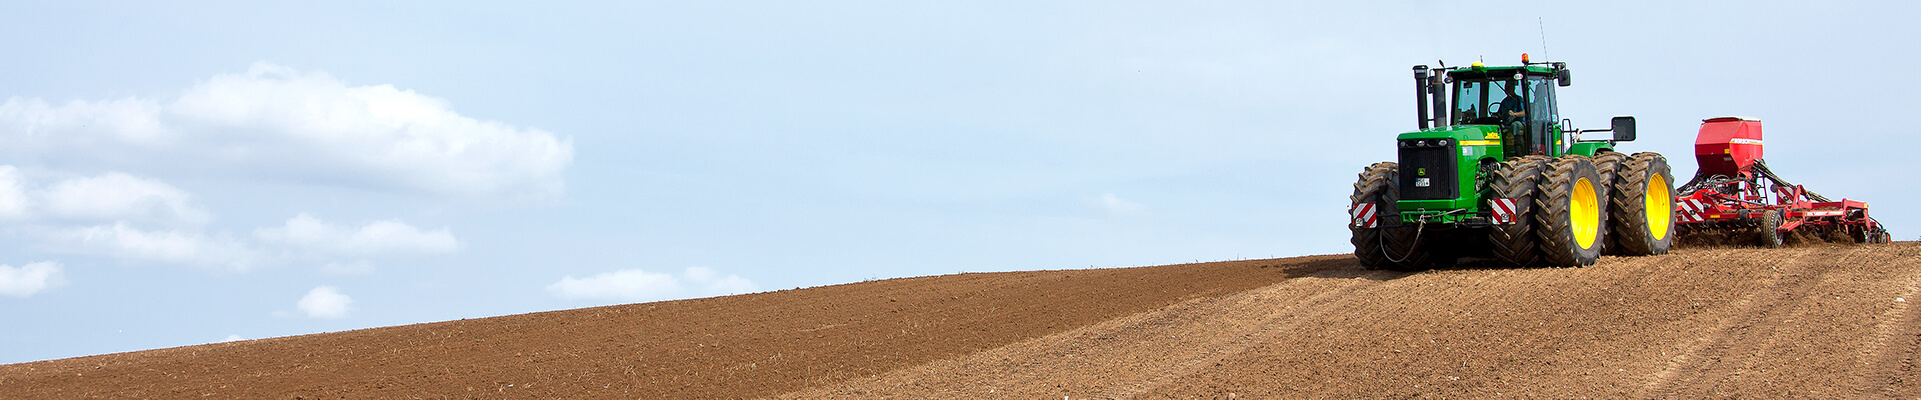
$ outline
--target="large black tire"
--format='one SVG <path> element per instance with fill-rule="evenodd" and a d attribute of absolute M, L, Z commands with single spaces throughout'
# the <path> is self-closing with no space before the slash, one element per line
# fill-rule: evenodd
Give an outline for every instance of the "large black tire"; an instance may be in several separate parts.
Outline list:
<path fill-rule="evenodd" d="M 1606 201 L 1601 198 L 1602 184 L 1592 162 L 1584 156 L 1566 156 L 1551 160 L 1538 185 L 1540 193 L 1535 198 L 1533 214 L 1541 255 L 1547 264 L 1558 266 L 1590 266 L 1598 259 L 1604 240 L 1601 233 Z"/>
<path fill-rule="evenodd" d="M 1399 170 L 1395 162 L 1381 162 L 1368 166 L 1359 176 L 1350 199 L 1351 204 L 1374 203 L 1380 227 L 1398 223 L 1399 217 L 1394 205 L 1398 200 L 1397 174 Z M 1382 236 L 1384 229 L 1379 227 L 1373 228 L 1356 227 L 1350 221 L 1351 241 L 1355 248 L 1355 255 L 1363 267 L 1371 269 L 1388 267 L 1392 266 L 1383 247 L 1385 242 Z"/>
<path fill-rule="evenodd" d="M 1630 157 L 1622 153 L 1610 151 L 1603 151 L 1590 158 L 1602 183 L 1601 200 L 1608 201 L 1614 193 L 1619 192 L 1614 187 L 1625 164 L 1630 161 Z M 1602 254 L 1618 254 L 1612 235 L 1615 213 L 1601 215 L 1604 221 L 1601 225 L 1601 236 L 1609 239 L 1603 241 Z M 1607 209 L 1612 210 L 1618 209 L 1610 203 Z"/>
<path fill-rule="evenodd" d="M 1604 151 L 1589 159 L 1594 165 L 1601 182 L 1610 183 L 1617 181 L 1625 165 L 1629 164 L 1631 157 L 1626 154 L 1610 151 Z M 1604 194 L 1609 195 L 1615 192 L 1611 184 L 1603 188 Z"/>
<path fill-rule="evenodd" d="M 1673 193 L 1673 176 L 1665 158 L 1658 153 L 1645 152 L 1634 155 L 1616 169 L 1613 179 L 1603 175 L 1603 182 L 1611 182 L 1608 210 L 1609 217 L 1605 234 L 1610 244 L 1607 249 L 1608 254 L 1638 256 L 1666 254 L 1670 251 L 1675 237 Z"/>
<path fill-rule="evenodd" d="M 1529 216 L 1534 208 L 1534 200 L 1544 164 L 1549 159 L 1542 156 L 1526 156 L 1499 163 L 1490 178 L 1490 187 L 1496 198 L 1514 199 L 1516 220 L 1513 224 L 1497 225 L 1491 230 L 1488 237 L 1489 249 L 1494 258 L 1503 264 L 1520 267 L 1537 265 L 1541 259 L 1533 232 L 1534 223 Z"/>
<path fill-rule="evenodd" d="M 1355 247 L 1355 255 L 1364 268 L 1404 271 L 1415 271 L 1451 263 L 1455 258 L 1445 256 L 1446 252 L 1432 245 L 1442 239 L 1438 232 L 1426 230 L 1417 225 L 1401 225 L 1396 203 L 1398 199 L 1398 165 L 1392 161 L 1372 164 L 1360 174 L 1350 199 L 1353 204 L 1374 203 L 1377 211 L 1378 228 L 1355 227 L 1350 222 L 1351 242 Z"/>
<path fill-rule="evenodd" d="M 1761 246 L 1768 248 L 1778 248 L 1783 246 L 1783 237 L 1779 229 L 1782 224 L 1782 216 L 1780 211 L 1775 209 L 1765 210 L 1760 225 L 1756 227 Z"/>

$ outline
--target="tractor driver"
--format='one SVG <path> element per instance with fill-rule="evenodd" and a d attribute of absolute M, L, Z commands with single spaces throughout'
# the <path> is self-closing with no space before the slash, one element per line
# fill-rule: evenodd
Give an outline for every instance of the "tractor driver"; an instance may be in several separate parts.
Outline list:
<path fill-rule="evenodd" d="M 1526 115 L 1526 100 L 1518 94 L 1516 89 L 1522 82 L 1517 80 L 1495 83 L 1501 87 L 1505 95 L 1499 104 L 1499 110 L 1497 116 L 1501 117 L 1503 129 L 1507 135 L 1507 151 L 1513 154 L 1539 154 L 1531 149 L 1530 143 L 1534 141 L 1524 122 Z"/>
<path fill-rule="evenodd" d="M 1515 88 L 1521 85 L 1516 81 L 1509 81 L 1506 85 L 1501 85 L 1505 95 L 1504 99 L 1500 102 L 1500 110 L 1510 120 L 1517 120 L 1526 117 L 1525 101 L 1521 96 L 1517 94 Z"/>

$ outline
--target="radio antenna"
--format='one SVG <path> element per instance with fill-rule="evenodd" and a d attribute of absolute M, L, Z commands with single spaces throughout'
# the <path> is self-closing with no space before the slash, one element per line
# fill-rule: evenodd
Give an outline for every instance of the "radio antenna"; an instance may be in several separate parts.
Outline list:
<path fill-rule="evenodd" d="M 1553 60 L 1548 56 L 1547 47 L 1547 42 L 1545 36 L 1544 22 L 1542 17 L 1537 17 L 1537 26 L 1540 30 L 1540 34 L 1542 42 L 1542 60 Z"/>

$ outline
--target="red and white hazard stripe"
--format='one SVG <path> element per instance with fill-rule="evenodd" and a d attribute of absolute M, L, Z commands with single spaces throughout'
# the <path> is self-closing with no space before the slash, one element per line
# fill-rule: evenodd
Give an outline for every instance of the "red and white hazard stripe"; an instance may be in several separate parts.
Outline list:
<path fill-rule="evenodd" d="M 1514 199 L 1502 198 L 1494 198 L 1489 200 L 1491 210 L 1494 223 L 1499 224 L 1510 224 L 1515 223 L 1516 211 L 1516 204 Z"/>
<path fill-rule="evenodd" d="M 1842 216 L 1845 212 L 1842 210 L 1811 210 L 1803 213 L 1803 216 L 1808 217 L 1831 217 Z"/>
<path fill-rule="evenodd" d="M 1701 215 L 1708 210 L 1708 205 L 1699 198 L 1685 198 L 1676 202 L 1677 207 L 1679 212 L 1675 214 L 1677 222 L 1705 222 L 1705 218 Z"/>
<path fill-rule="evenodd" d="M 1350 209 L 1351 223 L 1354 227 L 1361 228 L 1374 228 L 1378 227 L 1378 218 L 1376 210 L 1376 205 L 1372 203 L 1356 203 Z"/>

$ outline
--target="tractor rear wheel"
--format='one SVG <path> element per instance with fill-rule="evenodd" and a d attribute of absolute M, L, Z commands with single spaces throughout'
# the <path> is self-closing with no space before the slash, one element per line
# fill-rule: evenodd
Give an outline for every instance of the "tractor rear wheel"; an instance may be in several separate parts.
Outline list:
<path fill-rule="evenodd" d="M 1603 182 L 1611 182 L 1608 225 L 1605 235 L 1611 245 L 1607 249 L 1609 254 L 1637 256 L 1666 254 L 1671 249 L 1674 238 L 1673 217 L 1672 175 L 1665 158 L 1657 153 L 1645 152 L 1633 155 L 1618 167 L 1612 180 L 1603 175 Z"/>
<path fill-rule="evenodd" d="M 1355 248 L 1355 255 L 1364 268 L 1372 269 L 1392 266 L 1384 249 L 1383 226 L 1399 224 L 1399 211 L 1395 209 L 1398 198 L 1397 178 L 1398 168 L 1395 162 L 1382 162 L 1367 166 L 1359 176 L 1350 199 L 1352 204 L 1373 204 L 1378 222 L 1375 227 L 1357 226 L 1350 221 L 1351 241 Z"/>
<path fill-rule="evenodd" d="M 1781 211 L 1777 209 L 1771 209 L 1765 211 L 1759 226 L 1755 228 L 1760 237 L 1761 245 L 1767 248 L 1778 248 L 1783 246 L 1783 236 L 1779 229 L 1782 224 L 1782 218 Z"/>
<path fill-rule="evenodd" d="M 1615 191 L 1612 183 L 1618 180 L 1620 175 L 1629 163 L 1631 158 L 1628 154 L 1610 151 L 1604 151 L 1590 158 L 1600 178 L 1600 182 L 1606 183 L 1602 189 L 1604 199 L 1608 198 Z"/>
<path fill-rule="evenodd" d="M 1515 220 L 1509 224 L 1496 225 L 1489 233 L 1488 239 L 1490 252 L 1499 262 L 1512 266 L 1531 266 L 1540 262 L 1540 255 L 1533 232 L 1535 225 L 1530 216 L 1534 208 L 1534 202 L 1543 167 L 1549 158 L 1542 156 L 1525 156 L 1497 164 L 1490 178 L 1490 187 L 1497 198 L 1513 200 Z"/>
<path fill-rule="evenodd" d="M 1617 209 L 1611 202 L 1611 196 L 1618 191 L 1614 184 L 1630 158 L 1627 154 L 1611 151 L 1603 151 L 1590 158 L 1602 183 L 1600 199 L 1605 202 L 1610 202 L 1608 209 L 1613 210 Z M 1602 216 L 1604 221 L 1601 225 L 1601 236 L 1608 239 L 1603 241 L 1602 254 L 1618 254 L 1612 235 L 1614 227 L 1612 221 L 1616 219 L 1614 214 L 1607 214 Z"/>
<path fill-rule="evenodd" d="M 1539 183 L 1540 193 L 1535 199 L 1533 218 L 1536 225 L 1535 234 L 1539 237 L 1542 256 L 1547 263 L 1559 266 L 1583 266 L 1593 264 L 1599 256 L 1603 241 L 1601 232 L 1606 202 L 1600 197 L 1603 190 L 1593 163 L 1585 156 L 1565 156 L 1552 160 Z"/>

